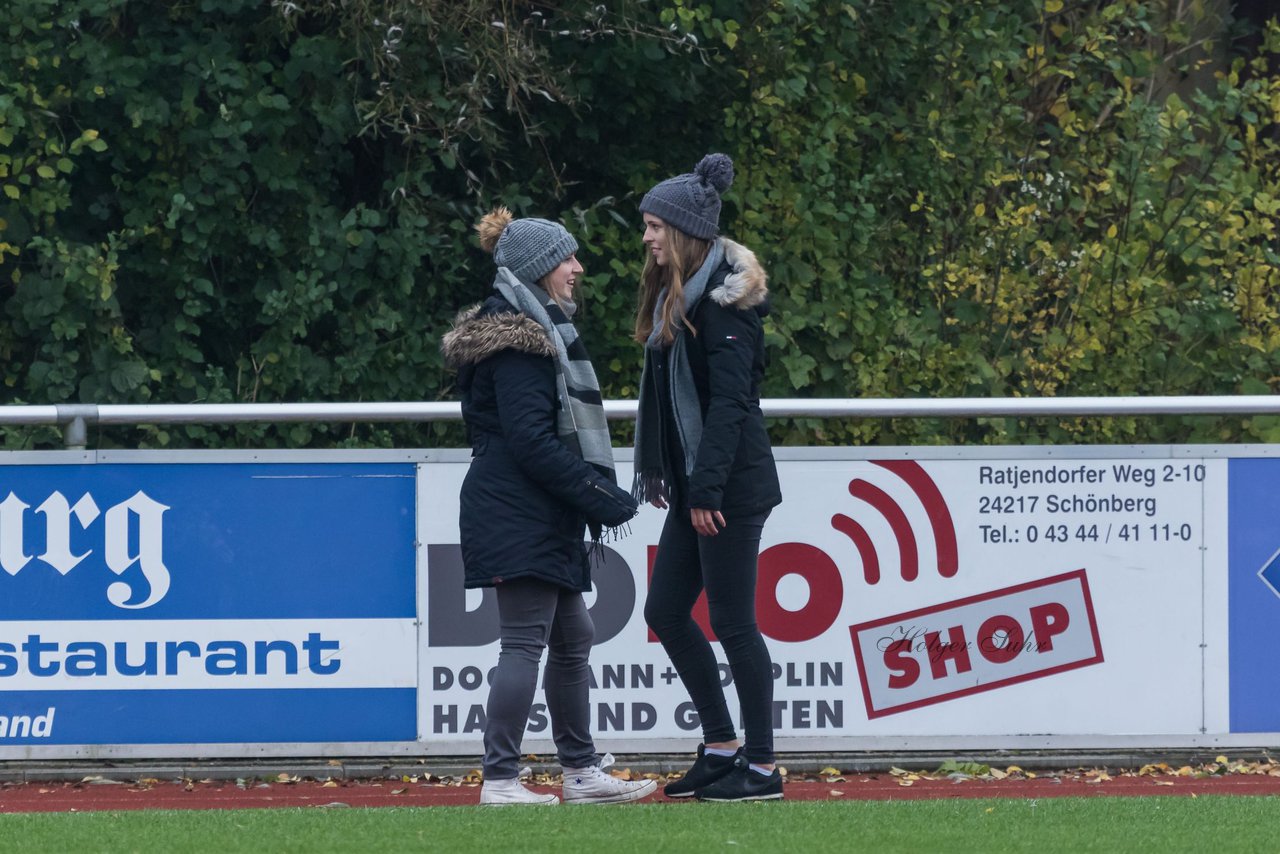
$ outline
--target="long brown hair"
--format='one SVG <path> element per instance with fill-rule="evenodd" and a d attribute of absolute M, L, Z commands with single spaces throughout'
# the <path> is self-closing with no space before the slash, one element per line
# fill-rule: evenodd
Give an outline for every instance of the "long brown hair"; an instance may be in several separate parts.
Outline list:
<path fill-rule="evenodd" d="M 696 336 L 697 331 L 685 315 L 683 290 L 685 282 L 702 266 L 710 250 L 711 242 L 690 235 L 674 227 L 666 225 L 668 263 L 664 266 L 657 265 L 651 252 L 647 257 L 641 278 L 634 337 L 637 342 L 645 343 L 655 327 L 653 318 L 659 295 L 665 286 L 667 291 L 660 313 L 663 327 L 662 342 L 668 345 L 674 340 L 677 324 L 682 324 Z"/>

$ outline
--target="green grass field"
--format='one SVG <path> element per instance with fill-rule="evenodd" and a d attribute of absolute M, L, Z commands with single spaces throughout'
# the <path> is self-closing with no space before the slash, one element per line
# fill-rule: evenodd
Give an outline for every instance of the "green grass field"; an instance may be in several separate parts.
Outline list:
<path fill-rule="evenodd" d="M 799 802 L 733 805 L 640 805 L 625 807 L 484 808 L 472 807 L 359 809 L 341 808 L 205 811 L 167 811 L 0 815 L 0 852 L 262 852 L 375 851 L 382 852 L 452 850 L 473 852 L 544 851 L 566 854 L 577 851 L 642 852 L 724 850 L 734 851 L 1003 852 L 1210 851 L 1214 853 L 1280 851 L 1280 798 L 1203 796 L 1199 797 L 1005 799 L 896 802 Z"/>

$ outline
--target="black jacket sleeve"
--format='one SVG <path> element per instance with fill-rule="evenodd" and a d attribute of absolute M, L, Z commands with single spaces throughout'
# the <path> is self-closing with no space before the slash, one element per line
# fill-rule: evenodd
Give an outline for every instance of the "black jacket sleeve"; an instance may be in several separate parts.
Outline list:
<path fill-rule="evenodd" d="M 753 363 L 762 328 L 758 314 L 752 309 L 727 308 L 708 301 L 698 337 L 707 357 L 709 397 L 701 439 L 690 478 L 688 503 L 690 508 L 721 510 L 724 488 L 737 453 L 744 424 L 749 414 L 752 400 Z"/>
<path fill-rule="evenodd" d="M 636 515 L 636 504 L 629 494 L 615 485 L 562 443 L 555 434 L 557 405 L 554 367 L 548 358 L 506 349 L 492 357 L 495 395 L 503 435 L 515 460 L 526 475 L 557 498 L 579 510 L 588 521 L 613 526 L 621 524 Z"/>

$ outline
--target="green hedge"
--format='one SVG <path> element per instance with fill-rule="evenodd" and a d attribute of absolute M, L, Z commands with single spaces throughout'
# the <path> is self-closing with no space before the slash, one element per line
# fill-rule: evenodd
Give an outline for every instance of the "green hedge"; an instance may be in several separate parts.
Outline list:
<path fill-rule="evenodd" d="M 1280 24 L 1269 23 L 1260 52 L 1236 54 L 1241 24 L 1210 19 L 1199 4 L 1124 2 L 644 2 L 535 4 L 474 0 L 198 0 L 180 5 L 158 0 L 10 0 L 0 74 L 0 291 L 8 323 L 0 327 L 5 403 L 450 399 L 453 390 L 436 345 L 456 309 L 486 295 L 491 271 L 469 228 L 491 203 L 562 218 L 579 236 L 588 273 L 581 319 L 609 397 L 633 397 L 641 358 L 629 338 L 640 261 L 637 194 L 713 149 L 733 155 L 739 177 L 725 204 L 724 230 L 756 249 L 771 271 L 774 305 L 767 329 L 774 356 L 765 395 L 794 397 L 999 396 L 1269 393 L 1279 380 L 1280 242 L 1280 78 L 1266 63 L 1280 51 Z M 1169 419 L 789 422 L 774 424 L 775 439 L 790 443 L 1280 441 L 1279 419 Z M 298 425 L 268 427 L 113 430 L 95 442 L 152 447 L 435 445 L 461 442 L 456 426 Z M 7 448 L 56 446 L 54 430 L 5 430 Z"/>

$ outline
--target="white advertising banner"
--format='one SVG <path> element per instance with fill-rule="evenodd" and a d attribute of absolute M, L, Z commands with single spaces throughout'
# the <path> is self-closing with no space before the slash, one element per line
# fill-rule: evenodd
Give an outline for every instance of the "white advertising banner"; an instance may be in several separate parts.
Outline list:
<path fill-rule="evenodd" d="M 935 449 L 930 453 L 849 458 L 849 449 L 778 451 L 784 501 L 766 523 L 760 557 L 757 615 L 775 664 L 774 718 L 780 749 L 848 744 L 868 737 L 1070 735 L 1194 736 L 1228 730 L 1226 622 L 1227 460 L 1127 457 L 1075 447 L 1058 459 L 1049 449 Z M 420 737 L 434 753 L 474 749 L 482 732 L 489 675 L 498 653 L 496 609 L 491 591 L 463 591 L 457 528 L 458 498 L 466 463 L 423 464 L 419 471 L 420 612 L 425 621 L 418 714 Z M 594 728 L 601 745 L 633 750 L 698 740 L 698 720 L 669 661 L 642 619 L 648 572 L 665 513 L 647 506 L 595 574 L 595 590 L 588 597 L 598 634 L 592 656 Z M 539 694 L 527 733 L 534 747 L 550 734 L 545 705 Z M 737 706 L 728 666 L 721 667 L 732 709 Z M 704 603 L 695 615 L 709 633 Z M 619 465 L 620 480 L 630 482 L 630 466 Z"/>

